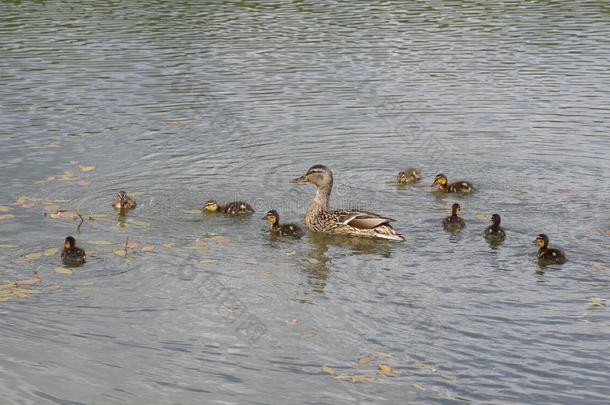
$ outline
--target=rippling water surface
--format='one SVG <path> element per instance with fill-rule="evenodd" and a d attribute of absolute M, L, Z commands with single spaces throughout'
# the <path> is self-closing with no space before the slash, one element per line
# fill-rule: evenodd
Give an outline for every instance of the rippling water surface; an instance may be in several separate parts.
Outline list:
<path fill-rule="evenodd" d="M 0 281 L 1 374 L 2 403 L 316 403 L 609 403 L 610 316 L 603 300 L 609 296 L 610 50 L 610 8 L 602 3 L 526 2 L 510 5 L 386 1 L 377 5 L 343 2 L 182 2 L 5 2 L 0 5 L 0 211 Z M 300 222 L 314 188 L 288 183 L 314 164 L 327 164 L 335 174 L 333 206 L 366 208 L 392 217 L 408 241 L 399 244 L 346 241 L 309 235 L 299 241 L 270 239 L 262 215 L 275 207 L 285 221 Z M 247 199 L 258 212 L 247 219 L 200 214 L 196 209 L 207 199 Z M 469 197 L 438 196 L 425 190 L 438 172 L 473 181 L 480 191 Z M 539 268 L 534 259 L 533 238 L 542 231 L 568 252 L 568 264 Z M 63 274 L 55 250 L 70 233 L 90 252 L 87 265 Z M 493 212 L 501 213 L 509 238 L 499 247 L 489 246 L 480 235 Z M 457 237 L 444 232 L 440 223 L 454 201 L 460 202 L 467 227 Z M 109 205 L 114 194 L 122 189 L 136 194 L 139 206 L 125 218 L 118 218 Z M 405 166 L 419 166 L 425 179 L 402 189 L 388 183 Z M 77 232 L 78 219 L 54 218 L 57 211 L 78 209 L 86 219 Z M 376 371 L 380 362 L 390 365 L 398 376 L 388 377 Z M 370 375 L 374 380 L 352 382 L 353 376 Z M 119 254 L 128 237 L 127 259 Z M 334 376 L 323 371 L 323 365 L 336 368 Z M 371 363 L 357 364 L 364 355 Z"/>

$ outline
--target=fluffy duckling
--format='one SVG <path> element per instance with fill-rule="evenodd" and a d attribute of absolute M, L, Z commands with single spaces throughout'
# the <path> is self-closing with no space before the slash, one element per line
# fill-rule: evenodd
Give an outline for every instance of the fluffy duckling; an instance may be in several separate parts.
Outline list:
<path fill-rule="evenodd" d="M 535 240 L 536 245 L 538 246 L 537 255 L 539 263 L 548 264 L 564 264 L 567 260 L 563 251 L 559 249 L 548 248 L 549 239 L 547 235 L 543 234 L 539 234 Z"/>
<path fill-rule="evenodd" d="M 491 224 L 485 229 L 484 234 L 485 238 L 492 242 L 500 242 L 504 240 L 506 235 L 505 231 L 504 231 L 500 225 L 501 221 L 501 218 L 499 214 L 493 214 L 491 217 Z"/>
<path fill-rule="evenodd" d="M 421 178 L 421 173 L 418 169 L 412 168 L 408 168 L 403 171 L 399 172 L 398 176 L 397 177 L 397 183 L 400 184 L 409 184 L 414 183 L 420 180 Z"/>
<path fill-rule="evenodd" d="M 65 238 L 63 251 L 61 255 L 62 260 L 65 265 L 72 266 L 78 266 L 84 264 L 86 261 L 86 255 L 84 249 L 76 246 L 76 241 L 71 235 Z"/>
<path fill-rule="evenodd" d="M 274 210 L 269 210 L 265 216 L 264 219 L 272 223 L 270 229 L 272 235 L 279 236 L 292 236 L 299 237 L 303 235 L 303 232 L 299 226 L 294 224 L 279 224 L 279 214 Z"/>
<path fill-rule="evenodd" d="M 452 204 L 452 216 L 446 217 L 443 221 L 443 225 L 446 230 L 453 231 L 459 231 L 464 228 L 465 224 L 464 220 L 458 216 L 461 210 L 461 206 L 457 203 Z"/>
<path fill-rule="evenodd" d="M 248 203 L 240 201 L 229 202 L 224 204 L 220 204 L 215 201 L 211 200 L 204 203 L 203 209 L 209 212 L 219 212 L 232 215 L 237 215 L 250 214 L 254 212 L 254 210 Z"/>
<path fill-rule="evenodd" d="M 124 210 L 128 210 L 132 209 L 136 207 L 136 203 L 135 199 L 127 195 L 125 191 L 120 191 L 115 197 L 113 201 L 113 207 L 117 209 Z"/>
<path fill-rule="evenodd" d="M 469 193 L 475 190 L 473 185 L 469 182 L 465 181 L 460 181 L 452 183 L 448 183 L 447 177 L 443 174 L 438 174 L 435 178 L 431 186 L 438 185 L 440 191 L 448 193 Z"/>

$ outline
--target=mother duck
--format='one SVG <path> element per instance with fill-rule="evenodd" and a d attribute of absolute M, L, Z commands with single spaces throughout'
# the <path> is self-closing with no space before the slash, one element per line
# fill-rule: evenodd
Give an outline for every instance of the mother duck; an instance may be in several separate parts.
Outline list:
<path fill-rule="evenodd" d="M 310 203 L 304 218 L 305 226 L 311 231 L 331 234 L 386 239 L 400 241 L 405 240 L 403 236 L 395 231 L 389 223 L 395 220 L 369 212 L 357 210 L 329 210 L 329 200 L 333 184 L 333 175 L 330 169 L 323 165 L 314 165 L 302 176 L 291 181 L 298 184 L 311 183 L 318 187 L 315 197 Z"/>

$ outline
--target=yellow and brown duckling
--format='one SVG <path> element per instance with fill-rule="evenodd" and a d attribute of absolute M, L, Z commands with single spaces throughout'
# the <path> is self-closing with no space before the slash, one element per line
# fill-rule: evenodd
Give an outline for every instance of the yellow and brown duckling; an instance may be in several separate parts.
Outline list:
<path fill-rule="evenodd" d="M 431 186 L 438 185 L 439 190 L 443 192 L 450 193 L 469 193 L 475 190 L 474 186 L 469 182 L 463 180 L 452 183 L 448 183 L 447 177 L 443 174 L 438 174 L 435 178 Z"/>
<path fill-rule="evenodd" d="M 135 199 L 127 195 L 125 191 L 120 191 L 115 197 L 113 201 L 113 208 L 121 210 L 130 210 L 136 207 L 136 203 Z"/>
<path fill-rule="evenodd" d="M 412 168 L 408 168 L 398 173 L 397 179 L 397 183 L 403 185 L 414 183 L 420 180 L 421 178 L 421 173 L 418 169 Z"/>
<path fill-rule="evenodd" d="M 465 224 L 464 220 L 460 217 L 458 215 L 462 209 L 458 203 L 454 203 L 452 206 L 452 216 L 446 217 L 443 221 L 443 225 L 446 230 L 453 231 L 459 231 L 464 228 Z"/>
<path fill-rule="evenodd" d="M 491 217 L 491 224 L 485 229 L 484 234 L 485 238 L 492 242 L 500 242 L 504 240 L 506 235 L 505 231 L 504 231 L 500 225 L 501 221 L 501 218 L 499 214 L 493 214 Z"/>
<path fill-rule="evenodd" d="M 563 251 L 559 249 L 548 248 L 549 239 L 547 235 L 543 234 L 540 234 L 536 237 L 535 242 L 538 247 L 537 254 L 538 259 L 540 264 L 562 264 L 567 261 L 566 257 Z"/>
<path fill-rule="evenodd" d="M 303 234 L 303 232 L 299 226 L 294 224 L 279 224 L 279 214 L 274 210 L 269 210 L 265 216 L 264 219 L 272 223 L 270 229 L 272 235 L 277 236 L 288 236 L 301 237 Z"/>
<path fill-rule="evenodd" d="M 204 204 L 203 209 L 208 212 L 217 213 L 217 212 L 222 213 L 233 215 L 238 215 L 251 214 L 255 212 L 254 210 L 248 203 L 240 201 L 229 202 L 224 204 L 220 204 L 214 200 L 210 200 Z"/>
<path fill-rule="evenodd" d="M 76 246 L 76 241 L 71 235 L 65 238 L 64 244 L 64 248 L 61 255 L 62 260 L 65 265 L 72 266 L 78 266 L 84 264 L 86 261 L 86 255 L 85 250 L 81 248 Z"/>

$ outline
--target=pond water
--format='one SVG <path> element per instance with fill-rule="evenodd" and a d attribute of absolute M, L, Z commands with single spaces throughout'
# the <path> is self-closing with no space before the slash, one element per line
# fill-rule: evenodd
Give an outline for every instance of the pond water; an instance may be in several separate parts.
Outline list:
<path fill-rule="evenodd" d="M 514 5 L 387 1 L 377 5 L 343 2 L 188 1 L 52 3 L 46 2 L 3 2 L 0 6 L 0 171 L 0 257 L 1 403 L 349 404 L 368 403 L 608 403 L 610 363 L 609 264 L 610 146 L 610 8 L 602 3 L 527 2 Z M 395 226 L 407 239 L 402 243 L 343 240 L 309 235 L 300 240 L 270 240 L 264 212 L 276 208 L 284 221 L 300 223 L 315 188 L 288 183 L 315 164 L 325 164 L 335 172 L 332 206 L 368 209 L 396 219 Z M 239 198 L 252 203 L 257 213 L 241 219 L 200 213 L 201 203 L 213 198 L 223 202 Z M 570 258 L 564 266 L 538 267 L 532 240 L 543 232 Z M 479 191 L 466 197 L 426 192 L 435 174 L 472 181 Z M 57 251 L 69 234 L 89 251 L 88 263 L 71 271 L 62 269 Z M 509 236 L 503 245 L 491 246 L 480 236 L 492 213 L 500 213 Z M 120 219 L 110 206 L 113 196 L 122 189 L 136 195 L 139 207 Z M 440 223 L 457 200 L 467 227 L 458 235 L 445 233 Z M 423 181 L 405 188 L 390 184 L 399 170 L 409 166 L 421 168 Z M 380 363 L 393 368 L 394 378 L 377 371 Z M 84 224 L 72 218 L 77 209 Z"/>

